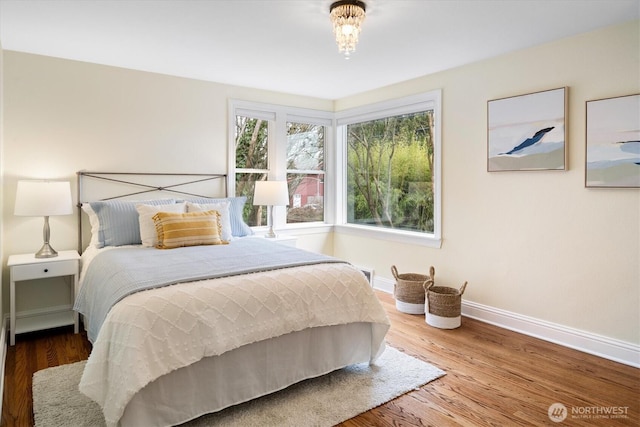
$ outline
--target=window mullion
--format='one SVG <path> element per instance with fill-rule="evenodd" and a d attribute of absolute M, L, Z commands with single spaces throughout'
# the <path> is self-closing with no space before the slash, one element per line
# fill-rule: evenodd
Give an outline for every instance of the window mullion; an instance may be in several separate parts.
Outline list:
<path fill-rule="evenodd" d="M 334 178 L 332 183 L 334 208 L 331 212 L 335 215 L 332 222 L 336 224 L 346 224 L 346 213 L 347 209 L 346 196 L 346 125 L 342 126 L 336 126 L 336 133 L 335 131 L 336 140 L 334 145 L 336 152 L 332 154 L 333 163 L 331 171 L 326 171 Z"/>
<path fill-rule="evenodd" d="M 288 174 L 298 174 L 319 175 L 325 175 L 325 171 L 321 170 L 303 170 L 291 169 L 287 169 L 286 172 Z"/>
<path fill-rule="evenodd" d="M 273 136 L 272 143 L 269 150 L 270 161 L 269 174 L 269 180 L 287 181 L 286 170 L 286 154 L 287 146 L 286 123 L 286 114 L 278 110 L 275 115 L 275 120 L 273 128 Z M 275 228 L 280 228 L 286 224 L 286 206 L 278 206 L 273 208 L 273 224 Z"/>

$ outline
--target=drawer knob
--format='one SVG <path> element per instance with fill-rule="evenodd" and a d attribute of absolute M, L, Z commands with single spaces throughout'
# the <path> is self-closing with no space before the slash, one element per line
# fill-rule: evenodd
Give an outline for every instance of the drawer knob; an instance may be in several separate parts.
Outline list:
<path fill-rule="evenodd" d="M 49 270 L 46 268 L 44 270 L 45 273 L 48 273 Z"/>

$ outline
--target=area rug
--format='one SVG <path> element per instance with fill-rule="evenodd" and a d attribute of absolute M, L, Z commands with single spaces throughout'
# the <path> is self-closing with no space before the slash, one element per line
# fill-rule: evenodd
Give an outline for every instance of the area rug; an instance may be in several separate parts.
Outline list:
<path fill-rule="evenodd" d="M 378 406 L 444 375 L 444 371 L 392 348 L 388 347 L 374 365 L 362 364 L 354 365 L 321 377 L 304 381 L 279 392 L 212 414 L 205 415 L 182 426 L 188 427 L 249 426 L 332 426 Z M 105 426 L 99 406 L 78 391 L 78 384 L 84 367 L 85 361 L 51 368 L 36 372 L 33 377 L 33 408 L 36 427 L 62 427 Z"/>

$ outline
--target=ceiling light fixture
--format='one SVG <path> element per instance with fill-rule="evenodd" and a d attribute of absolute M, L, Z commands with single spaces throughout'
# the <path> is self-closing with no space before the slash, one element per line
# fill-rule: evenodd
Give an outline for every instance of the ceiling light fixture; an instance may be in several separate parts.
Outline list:
<path fill-rule="evenodd" d="M 361 29 L 361 25 L 365 18 L 366 6 L 363 1 L 353 0 L 342 0 L 331 3 L 330 10 L 330 16 L 339 51 L 344 53 L 346 59 L 349 59 L 351 53 L 355 51 L 356 46 Z"/>

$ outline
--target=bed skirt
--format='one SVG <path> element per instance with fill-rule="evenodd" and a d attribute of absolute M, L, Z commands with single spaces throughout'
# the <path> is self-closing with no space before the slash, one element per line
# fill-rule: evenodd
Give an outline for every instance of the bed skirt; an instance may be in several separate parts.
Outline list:
<path fill-rule="evenodd" d="M 176 370 L 147 385 L 134 396 L 126 408 L 120 422 L 121 426 L 166 426 L 180 424 L 205 414 L 221 410 L 285 388 L 302 380 L 320 376 L 355 363 L 367 363 L 375 356 L 372 352 L 380 353 L 385 347 L 372 342 L 372 323 L 352 323 L 350 324 L 312 328 L 288 334 L 272 339 L 249 344 L 215 357 L 208 357 L 190 366 Z"/>

